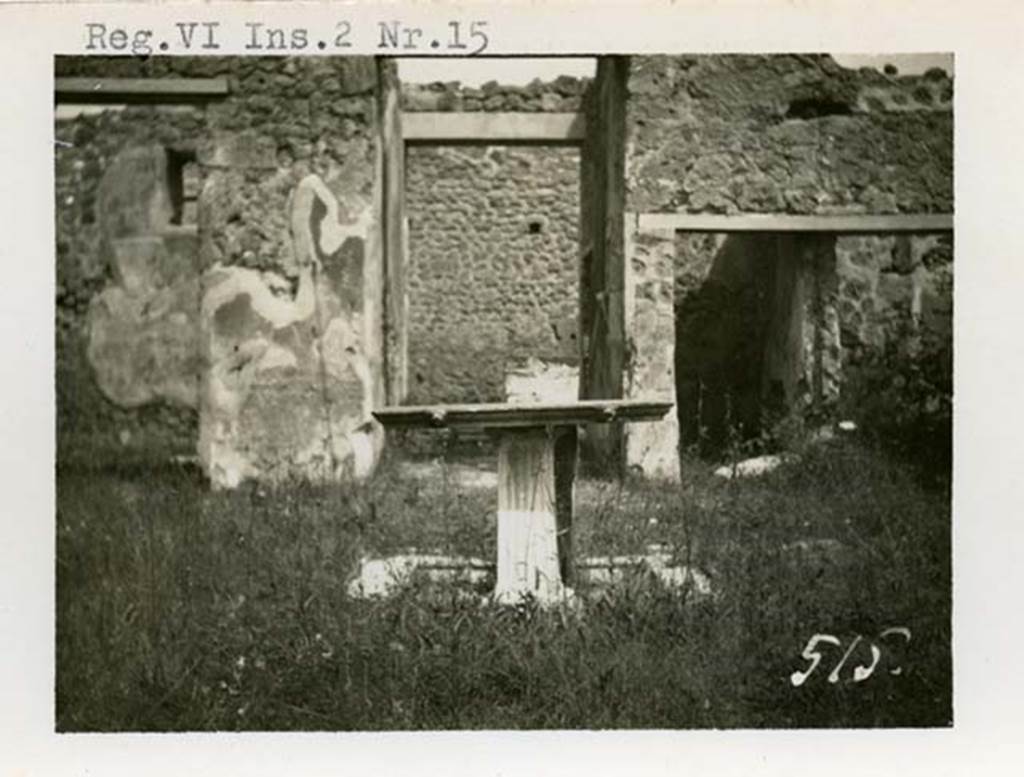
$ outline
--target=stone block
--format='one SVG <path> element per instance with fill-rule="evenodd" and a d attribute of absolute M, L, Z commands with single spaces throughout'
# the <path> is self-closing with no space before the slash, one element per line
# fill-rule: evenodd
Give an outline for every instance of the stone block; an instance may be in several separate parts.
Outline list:
<path fill-rule="evenodd" d="M 441 110 L 441 101 L 447 97 L 446 93 L 427 89 L 411 84 L 404 87 L 402 97 L 404 110 L 418 112 L 437 112 Z"/>

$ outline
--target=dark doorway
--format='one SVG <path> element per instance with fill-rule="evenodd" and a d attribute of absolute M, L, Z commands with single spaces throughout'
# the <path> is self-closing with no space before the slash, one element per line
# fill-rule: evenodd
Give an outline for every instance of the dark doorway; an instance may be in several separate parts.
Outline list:
<path fill-rule="evenodd" d="M 829 278 L 834 278 L 834 236 L 786 233 L 681 233 L 677 239 L 676 276 L 676 363 L 677 401 L 681 446 L 711 458 L 720 456 L 731 443 L 749 441 L 767 432 L 802 401 L 820 396 L 824 391 L 810 376 L 820 375 L 819 366 L 804 360 L 817 358 L 824 346 L 819 338 Z"/>

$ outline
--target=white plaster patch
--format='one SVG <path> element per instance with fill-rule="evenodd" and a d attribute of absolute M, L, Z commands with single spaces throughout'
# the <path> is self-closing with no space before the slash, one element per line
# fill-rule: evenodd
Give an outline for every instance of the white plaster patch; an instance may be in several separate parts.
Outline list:
<path fill-rule="evenodd" d="M 298 290 L 294 298 L 278 296 L 266 283 L 263 272 L 243 267 L 225 267 L 217 263 L 204 275 L 207 283 L 201 306 L 201 312 L 204 320 L 208 320 L 225 304 L 244 294 L 249 296 L 253 310 L 275 328 L 283 328 L 299 321 L 307 319 L 315 313 L 315 302 L 314 285 L 310 268 L 306 267 L 301 271 Z"/>
<path fill-rule="evenodd" d="M 281 369 L 297 367 L 297 358 L 293 352 L 280 346 L 270 344 L 259 360 L 259 370 L 262 371 L 274 369 Z"/>
<path fill-rule="evenodd" d="M 713 471 L 716 476 L 728 479 L 736 477 L 751 477 L 763 475 L 776 469 L 784 463 L 797 461 L 798 457 L 791 455 L 782 455 L 770 454 L 744 460 L 731 465 L 724 465 Z"/>
<path fill-rule="evenodd" d="M 602 584 L 609 585 L 622 581 L 628 573 L 645 568 L 655 575 L 662 585 L 670 589 L 679 589 L 690 586 L 694 592 L 702 596 L 711 595 L 713 591 L 709 577 L 698 569 L 684 565 L 671 563 L 674 556 L 661 545 L 650 545 L 646 554 L 591 557 L 583 560 L 577 565 L 577 573 L 593 584 Z"/>
<path fill-rule="evenodd" d="M 524 365 L 513 368 L 508 371 L 505 378 L 505 389 L 507 401 L 511 403 L 572 402 L 578 399 L 579 371 L 578 366 L 544 361 L 531 356 Z"/>
<path fill-rule="evenodd" d="M 356 575 L 348 582 L 347 593 L 351 598 L 379 598 L 393 594 L 396 590 L 410 582 L 414 573 L 419 572 L 434 582 L 451 582 L 462 581 L 475 584 L 484 580 L 493 572 L 493 566 L 480 559 L 436 554 L 421 554 L 411 553 L 382 558 L 361 558 Z"/>
<path fill-rule="evenodd" d="M 301 180 L 294 191 L 291 209 L 293 235 L 306 237 L 306 242 L 297 239 L 296 243 L 300 253 L 298 265 L 305 267 L 316 261 L 317 253 L 313 244 L 314 237 L 304 220 L 309 218 L 314 199 L 320 199 L 328 211 L 322 220 L 318 247 L 326 255 L 332 255 L 348 237 L 363 237 L 367 235 L 373 218 L 371 210 L 363 207 L 358 218 L 354 223 L 341 224 L 337 197 L 317 174 L 309 174 Z"/>
<path fill-rule="evenodd" d="M 204 274 L 201 313 L 205 366 L 199 440 L 206 470 L 217 486 L 232 487 L 248 476 L 274 480 L 299 473 L 313 480 L 333 479 L 350 474 L 362 479 L 370 475 L 379 458 L 383 433 L 369 418 L 378 399 L 373 388 L 380 383 L 373 328 L 359 312 L 346 312 L 324 276 L 317 273 L 320 255 L 334 255 L 349 237 L 371 240 L 374 209 L 365 205 L 346 207 L 318 175 L 307 175 L 293 191 L 290 201 L 290 229 L 298 281 L 279 272 L 216 264 Z M 284 451 L 266 437 L 258 419 L 246 415 L 244 430 L 240 418 L 252 391 L 271 386 L 261 398 L 273 406 L 278 375 L 260 378 L 264 372 L 294 368 L 303 380 L 322 380 L 324 372 L 351 387 L 354 381 L 361 385 L 361 401 L 353 396 L 354 405 L 325 406 L 328 397 L 309 392 L 293 399 L 307 404 L 295 409 L 295 428 Z M 316 336 L 310 344 L 303 335 L 276 342 L 268 330 L 283 330 L 297 324 L 310 324 Z M 217 313 L 232 304 L 236 309 L 235 331 L 221 335 Z M 326 207 L 326 214 L 311 225 L 317 199 Z M 368 281 L 364 278 L 362 295 L 366 303 Z M 231 444 L 242 448 L 241 452 L 230 451 Z"/>
<path fill-rule="evenodd" d="M 373 429 L 370 424 L 366 424 L 346 435 L 351 451 L 355 477 L 361 479 L 368 477 L 372 472 L 376 464 L 378 448 Z"/>
<path fill-rule="evenodd" d="M 382 558 L 363 557 L 347 587 L 347 594 L 353 598 L 379 598 L 391 595 L 410 582 L 415 572 L 433 582 L 450 584 L 458 582 L 479 584 L 494 576 L 496 565 L 477 558 L 411 552 Z M 646 568 L 668 589 L 679 590 L 688 587 L 700 597 L 714 594 L 709 576 L 697 568 L 672 563 L 672 554 L 660 545 L 651 545 L 645 554 L 588 557 L 578 562 L 576 570 L 578 576 L 593 585 L 612 585 L 622 582 L 629 573 Z M 495 590 L 493 600 L 503 603 L 518 603 L 521 597 L 520 590 L 505 592 Z M 547 597 L 546 601 L 572 601 L 575 597 L 575 590 L 560 585 L 556 596 Z"/>
<path fill-rule="evenodd" d="M 247 458 L 233 448 L 215 442 L 211 445 L 209 462 L 210 480 L 214 488 L 236 488 L 247 478 L 254 477 L 258 474 L 255 468 Z"/>

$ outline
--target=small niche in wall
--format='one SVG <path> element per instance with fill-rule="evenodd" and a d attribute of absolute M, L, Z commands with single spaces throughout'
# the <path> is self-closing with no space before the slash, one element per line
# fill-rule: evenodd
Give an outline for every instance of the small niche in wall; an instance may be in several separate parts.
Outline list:
<path fill-rule="evenodd" d="M 789 104 L 786 114 L 786 119 L 799 119 L 808 120 L 826 116 L 849 115 L 853 113 L 852 106 L 844 100 L 825 96 L 819 96 L 795 99 Z"/>
<path fill-rule="evenodd" d="M 534 235 L 540 235 L 546 232 L 547 220 L 541 216 L 536 216 L 527 220 L 526 225 L 527 234 Z"/>
<path fill-rule="evenodd" d="M 170 224 L 177 226 L 196 223 L 197 202 L 200 185 L 198 168 L 196 162 L 196 155 L 194 149 L 167 148 L 166 184 L 171 206 Z"/>

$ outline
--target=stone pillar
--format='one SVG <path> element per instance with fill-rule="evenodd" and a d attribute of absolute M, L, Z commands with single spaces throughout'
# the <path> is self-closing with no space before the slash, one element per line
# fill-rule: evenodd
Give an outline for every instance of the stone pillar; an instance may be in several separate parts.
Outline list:
<path fill-rule="evenodd" d="M 200 458 L 214 487 L 234 487 L 247 478 L 276 481 L 297 477 L 320 481 L 369 475 L 376 463 L 383 437 L 370 412 L 382 403 L 382 348 L 380 330 L 379 242 L 373 210 L 369 202 L 360 207 L 358 197 L 348 200 L 343 211 L 337 195 L 315 174 L 302 179 L 291 197 L 291 227 L 294 255 L 299 271 L 296 287 L 280 274 L 247 268 L 215 266 L 204 275 L 200 325 L 203 364 L 200 398 Z"/>
<path fill-rule="evenodd" d="M 625 242 L 625 302 L 626 360 L 624 380 L 624 398 L 675 401 L 675 335 L 674 280 L 675 234 L 673 230 L 639 230 L 635 215 L 629 214 L 626 219 Z M 678 480 L 680 475 L 678 414 L 670 412 L 663 419 L 650 423 L 628 425 L 624 431 L 626 466 L 649 477 Z"/>

